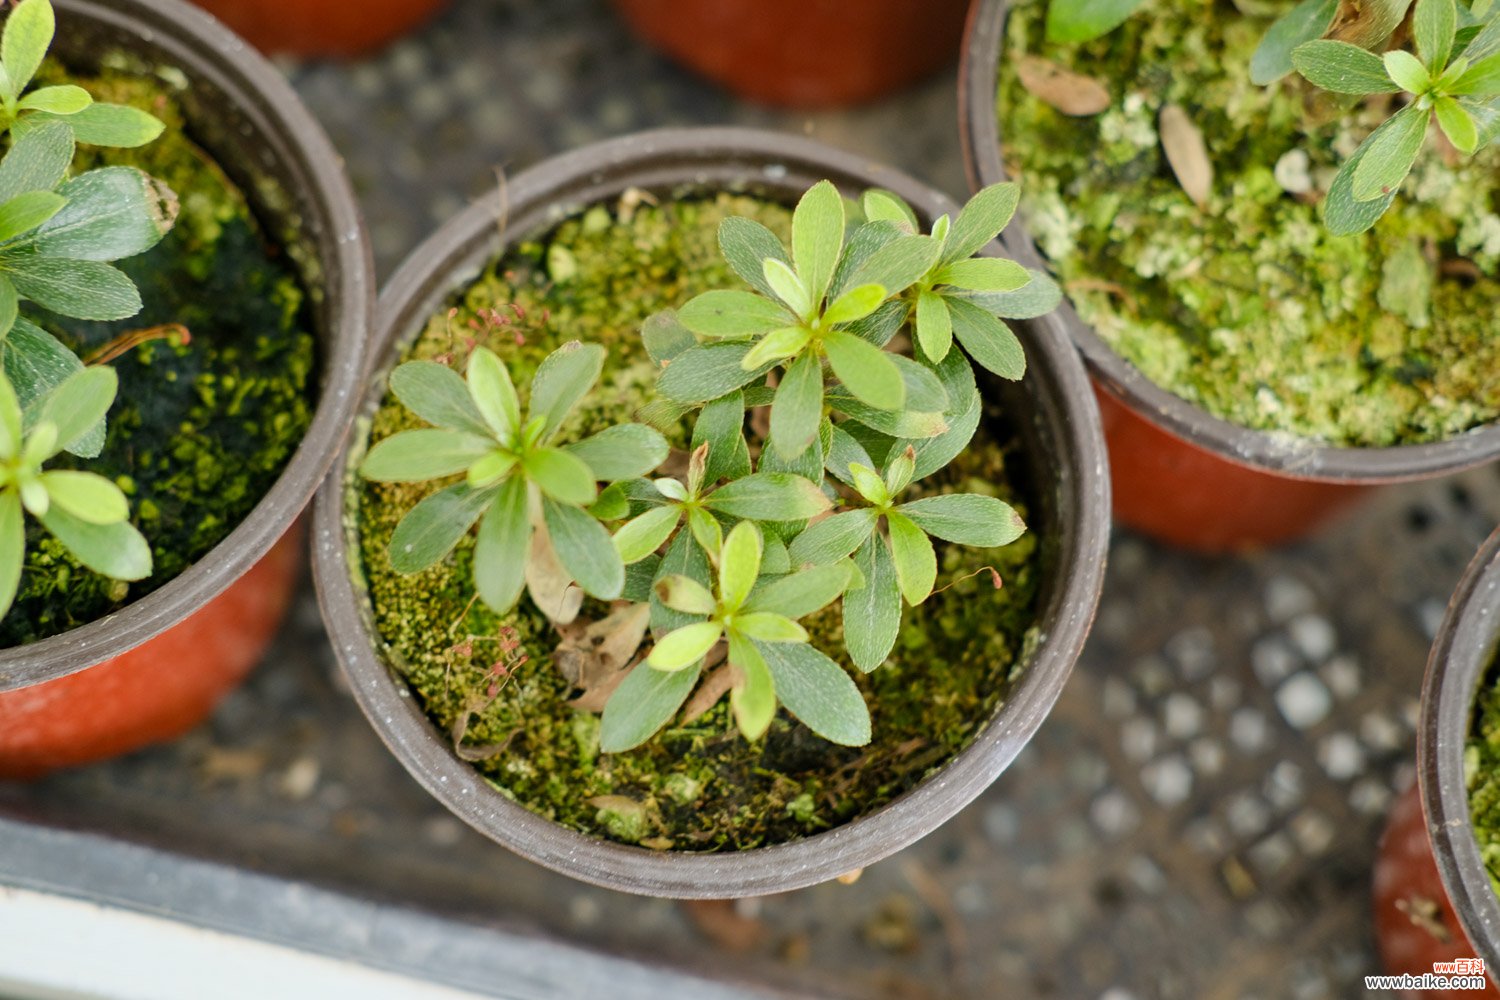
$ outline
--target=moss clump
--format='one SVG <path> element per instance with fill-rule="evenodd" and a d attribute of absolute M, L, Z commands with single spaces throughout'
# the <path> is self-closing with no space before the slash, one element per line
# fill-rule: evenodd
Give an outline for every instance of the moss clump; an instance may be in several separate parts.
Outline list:
<path fill-rule="evenodd" d="M 1225 0 L 1155 0 L 1105 39 L 1074 48 L 1043 43 L 1045 0 L 1018 0 L 1012 5 L 999 84 L 999 111 L 1008 169 L 1023 181 L 1023 216 L 1086 323 L 1154 382 L 1222 418 L 1251 428 L 1286 432 L 1336 445 L 1379 446 L 1443 440 L 1500 417 L 1500 207 L 1496 197 L 1500 152 L 1491 148 L 1464 165 L 1449 166 L 1430 149 L 1388 215 L 1368 235 L 1333 238 L 1321 224 L 1316 194 L 1299 197 L 1285 189 L 1324 191 L 1338 167 L 1378 121 L 1367 108 L 1349 117 L 1319 104 L 1297 77 L 1265 89 L 1248 82 L 1249 59 L 1268 24 L 1291 3 L 1275 0 L 1261 17 L 1246 16 Z M 1114 96 L 1111 108 L 1094 118 L 1067 118 L 1025 90 L 1014 71 L 1020 57 L 1036 54 L 1103 81 Z M 1198 210 L 1178 186 L 1159 144 L 1156 122 L 1166 103 L 1179 104 L 1204 134 L 1216 170 L 1213 196 L 1205 211 Z M 1410 278 L 1436 272 L 1440 260 L 1459 264 L 1429 283 Z"/>
<path fill-rule="evenodd" d="M 670 728 L 642 748 L 623 754 L 599 755 L 597 719 L 569 707 L 570 687 L 549 661 L 558 637 L 526 600 L 509 616 L 497 617 L 472 599 L 472 535 L 443 564 L 406 578 L 391 571 L 386 550 L 393 526 L 420 497 L 436 487 L 358 483 L 356 487 L 362 558 L 377 627 L 391 657 L 442 731 L 462 730 L 465 749 L 489 748 L 476 765 L 501 792 L 549 819 L 584 833 L 660 849 L 731 850 L 790 840 L 836 826 L 881 805 L 911 787 L 968 743 L 999 704 L 1019 664 L 1034 620 L 1038 573 L 1032 536 L 999 551 L 940 547 L 940 592 L 908 616 L 890 663 L 858 681 L 872 708 L 875 742 L 863 749 L 836 748 L 782 713 L 761 743 L 750 745 L 737 734 L 723 702 L 693 722 Z M 471 339 L 502 353 L 522 387 L 541 358 L 570 338 L 599 342 L 610 351 L 603 382 L 568 432 L 585 435 L 632 414 L 650 395 L 655 376 L 637 336 L 641 320 L 706 289 L 739 285 L 719 257 L 715 230 L 726 215 L 749 215 L 786 237 L 790 212 L 744 196 L 722 194 L 653 205 L 594 207 L 543 238 L 523 243 L 464 292 L 451 312 L 434 317 L 407 353 L 409 358 L 441 358 Z M 1010 444 L 991 436 L 988 421 L 970 450 L 927 485 L 931 491 L 968 491 L 1000 496 L 1019 504 L 1006 474 Z M 506 624 L 516 630 L 528 660 L 500 681 L 492 670 L 495 645 L 467 637 L 494 637 Z M 372 442 L 419 423 L 389 397 L 373 421 Z M 837 655 L 842 647 L 837 612 L 806 621 L 817 645 Z M 985 566 L 997 568 L 1005 583 L 997 592 Z"/>
<path fill-rule="evenodd" d="M 1464 774 L 1475 835 L 1493 887 L 1500 894 L 1500 669 L 1491 667 L 1489 678 L 1481 684 L 1475 700 L 1473 729 L 1467 741 L 1464 756 Z"/>
<path fill-rule="evenodd" d="M 113 478 L 130 498 L 133 521 L 151 544 L 155 572 L 149 579 L 129 586 L 84 569 L 36 524 L 28 522 L 26 565 L 16 603 L 0 624 L 0 645 L 13 646 L 54 635 L 96 619 L 164 585 L 202 557 L 238 525 L 273 484 L 312 420 L 315 349 L 302 289 L 289 262 L 265 238 L 241 192 L 184 132 L 183 116 L 166 83 L 131 73 L 107 70 L 96 78 L 75 80 L 99 99 L 142 107 L 166 121 L 167 130 L 159 140 L 139 150 L 100 150 L 82 146 L 73 166 L 75 173 L 100 165 L 133 165 L 165 181 L 181 199 L 181 213 L 173 232 L 151 252 L 120 263 L 142 292 L 143 312 L 121 323 L 88 323 L 35 312 L 34 318 L 85 358 L 127 332 L 178 322 L 191 332 L 190 344 L 151 341 L 112 362 L 121 382 L 102 455 L 84 462 L 61 455 L 55 467 L 76 466 Z M 58 80 L 61 70 L 50 65 L 46 75 Z"/>

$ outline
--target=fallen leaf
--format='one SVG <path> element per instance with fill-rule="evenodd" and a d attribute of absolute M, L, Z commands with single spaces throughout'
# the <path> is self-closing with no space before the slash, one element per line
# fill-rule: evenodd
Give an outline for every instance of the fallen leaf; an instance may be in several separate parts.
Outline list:
<path fill-rule="evenodd" d="M 644 639 L 650 616 L 650 605 L 619 601 L 611 614 L 602 620 L 584 623 L 577 621 L 558 629 L 564 638 L 553 653 L 555 666 L 571 686 L 581 692 L 568 705 L 583 711 L 602 712 L 605 703 L 628 671 Z"/>
<path fill-rule="evenodd" d="M 1180 185 L 1191 200 L 1201 208 L 1205 207 L 1212 193 L 1214 171 L 1202 133 L 1179 105 L 1169 104 L 1162 108 L 1159 121 L 1160 138 L 1169 163 Z"/>
<path fill-rule="evenodd" d="M 528 591 L 535 605 L 555 624 L 563 625 L 573 622 L 581 608 L 584 594 L 581 589 L 575 585 L 558 560 L 544 522 L 539 517 L 534 519 L 534 529 L 525 574 Z"/>
<path fill-rule="evenodd" d="M 1098 79 L 1069 71 L 1051 61 L 1035 56 L 1024 56 L 1017 63 L 1017 75 L 1023 86 L 1036 97 L 1066 115 L 1081 117 L 1096 115 L 1107 109 L 1111 102 L 1109 91 Z"/>
<path fill-rule="evenodd" d="M 708 671 L 684 707 L 681 718 L 681 724 L 687 725 L 699 718 L 715 706 L 729 691 L 735 676 L 727 663 L 722 663 L 715 668 Z M 711 663 L 714 658 L 722 659 L 724 653 L 723 646 L 718 646 L 710 654 L 710 659 L 705 663 Z"/>

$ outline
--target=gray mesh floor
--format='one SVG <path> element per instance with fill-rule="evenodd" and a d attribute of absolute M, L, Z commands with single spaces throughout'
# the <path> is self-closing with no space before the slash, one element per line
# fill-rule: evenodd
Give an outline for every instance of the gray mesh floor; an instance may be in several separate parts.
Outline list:
<path fill-rule="evenodd" d="M 379 744 L 340 687 L 309 586 L 267 664 L 205 726 L 178 744 L 0 795 L 0 802 L 37 820 L 105 831 L 470 921 L 530 929 L 654 961 L 825 995 L 866 997 L 1295 998 L 1363 996 L 1362 975 L 1375 969 L 1367 887 L 1375 842 L 1392 794 L 1411 780 L 1416 699 L 1429 641 L 1465 563 L 1500 516 L 1500 482 L 1491 471 L 1383 493 L 1318 540 L 1279 552 L 1218 560 L 1175 554 L 1127 534 L 1117 539 L 1097 630 L 1055 713 L 1013 768 L 974 805 L 933 836 L 845 884 L 720 906 L 641 900 L 583 886 L 520 861 L 462 826 L 423 794 Z M 963 194 L 952 73 L 869 109 L 806 116 L 749 108 L 674 69 L 631 41 L 600 0 L 460 0 L 444 19 L 372 62 L 287 69 L 346 157 L 368 214 L 382 271 L 505 170 L 588 141 L 654 125 L 745 123 L 805 133 L 899 166 L 958 196 Z"/>

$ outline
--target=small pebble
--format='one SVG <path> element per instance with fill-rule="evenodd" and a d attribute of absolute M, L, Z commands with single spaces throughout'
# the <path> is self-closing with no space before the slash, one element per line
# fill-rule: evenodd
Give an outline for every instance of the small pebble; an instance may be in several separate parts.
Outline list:
<path fill-rule="evenodd" d="M 1164 707 L 1164 725 L 1168 734 L 1177 740 L 1185 740 L 1197 735 L 1201 729 L 1203 712 L 1199 704 L 1190 696 L 1182 692 L 1175 692 L 1167 698 Z"/>
<path fill-rule="evenodd" d="M 1167 654 L 1176 664 L 1185 680 L 1192 681 L 1201 679 L 1209 674 L 1215 666 L 1215 653 L 1212 632 L 1205 626 L 1193 626 L 1179 632 L 1168 641 L 1165 648 Z"/>
<path fill-rule="evenodd" d="M 1165 808 L 1180 804 L 1187 799 L 1191 792 L 1193 783 L 1193 773 L 1185 760 L 1179 755 L 1174 754 L 1152 762 L 1142 770 L 1142 781 L 1151 797 Z"/>
<path fill-rule="evenodd" d="M 1230 738 L 1237 748 L 1246 753 L 1253 753 L 1260 750 L 1268 743 L 1268 726 L 1264 715 L 1252 708 L 1242 708 L 1233 713 L 1230 724 Z"/>
<path fill-rule="evenodd" d="M 1327 687 L 1312 673 L 1301 672 L 1289 678 L 1277 691 L 1275 698 L 1280 712 L 1289 724 L 1298 729 L 1306 729 L 1317 724 L 1327 717 L 1332 707 L 1332 699 Z"/>
<path fill-rule="evenodd" d="M 1279 575 L 1269 579 L 1264 592 L 1264 601 L 1267 612 L 1273 622 L 1282 623 L 1313 609 L 1317 602 L 1316 596 L 1312 589 L 1302 581 L 1288 575 Z"/>
<path fill-rule="evenodd" d="M 1363 771 L 1365 763 L 1364 752 L 1358 741 L 1349 733 L 1334 733 L 1321 742 L 1318 748 L 1318 760 L 1329 777 L 1337 781 L 1348 781 Z"/>
<path fill-rule="evenodd" d="M 1291 673 L 1298 665 L 1297 655 L 1280 635 L 1270 635 L 1257 640 L 1251 651 L 1251 663 L 1255 673 L 1264 685 L 1273 686 Z"/>
<path fill-rule="evenodd" d="M 1331 622 L 1322 616 L 1314 614 L 1307 614 L 1294 619 L 1288 626 L 1288 632 L 1293 643 L 1306 658 L 1315 663 L 1322 662 L 1337 649 L 1337 634 Z"/>

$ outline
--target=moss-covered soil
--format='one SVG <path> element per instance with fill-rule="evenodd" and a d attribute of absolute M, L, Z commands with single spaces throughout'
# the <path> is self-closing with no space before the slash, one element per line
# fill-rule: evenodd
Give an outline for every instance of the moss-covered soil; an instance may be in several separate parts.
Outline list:
<path fill-rule="evenodd" d="M 1473 730 L 1469 735 L 1464 754 L 1464 773 L 1475 834 L 1493 887 L 1500 894 L 1500 668 L 1500 664 L 1496 664 L 1478 690 L 1475 702 Z"/>
<path fill-rule="evenodd" d="M 189 344 L 159 338 L 136 347 L 112 362 L 121 384 L 110 418 L 107 444 L 100 458 L 72 463 L 115 479 L 131 500 L 132 518 L 151 544 L 155 573 L 134 586 L 111 581 L 80 566 L 34 522 L 28 522 L 26 565 L 16 603 L 0 624 L 0 645 L 11 646 L 54 635 L 101 617 L 169 582 L 205 554 L 239 524 L 274 482 L 306 432 L 314 406 L 315 345 L 301 287 L 288 260 L 266 238 L 241 193 L 183 131 L 182 114 L 167 83 L 121 71 L 106 71 L 100 78 L 77 80 L 99 99 L 142 106 L 168 123 L 164 137 L 140 150 L 100 150 L 80 146 L 74 172 L 105 164 L 136 166 L 165 181 L 180 199 L 181 212 L 173 232 L 153 251 L 120 263 L 140 287 L 145 309 L 133 319 L 106 324 L 61 319 L 41 311 L 28 313 L 87 359 L 128 332 L 179 323 L 191 332 Z"/>
<path fill-rule="evenodd" d="M 1032 535 L 1003 550 L 940 549 L 940 592 L 908 617 L 891 662 L 859 682 L 873 709 L 874 743 L 853 750 L 826 743 L 782 712 L 763 741 L 752 746 L 735 732 L 725 703 L 630 753 L 600 755 L 597 715 L 568 707 L 572 690 L 550 661 L 559 637 L 528 601 L 501 619 L 472 599 L 472 535 L 446 561 L 414 577 L 395 576 L 385 555 L 390 533 L 403 514 L 432 487 L 360 483 L 357 496 L 363 569 L 370 588 L 375 623 L 392 659 L 445 735 L 462 729 L 463 745 L 496 788 L 533 811 L 581 832 L 660 849 L 733 850 L 789 840 L 828 829 L 871 810 L 911 787 L 969 742 L 1001 701 L 1032 632 L 1038 572 Z M 517 386 L 527 385 L 535 365 L 553 348 L 572 338 L 601 343 L 610 350 L 603 381 L 566 430 L 580 437 L 630 415 L 648 398 L 655 375 L 637 334 L 644 318 L 706 289 L 739 284 L 719 258 L 715 229 L 727 214 L 755 216 L 786 237 L 790 212 L 749 198 L 728 194 L 666 203 L 596 206 L 544 238 L 523 243 L 463 293 L 451 312 L 433 317 L 407 355 L 460 361 L 470 340 L 498 350 L 510 363 Z M 1011 445 L 982 429 L 973 446 L 930 484 L 934 490 L 990 493 L 1021 505 L 1005 475 Z M 527 660 L 500 683 L 490 669 L 499 656 L 492 639 L 507 625 L 517 630 Z M 373 421 L 372 442 L 418 422 L 389 397 Z M 819 646 L 842 660 L 837 613 L 807 621 Z M 991 576 L 984 566 L 997 568 L 1005 584 L 997 592 Z M 593 603 L 584 616 L 599 618 L 608 610 Z"/>
<path fill-rule="evenodd" d="M 1023 218 L 1087 324 L 1157 384 L 1231 422 L 1351 447 L 1443 440 L 1500 417 L 1500 152 L 1493 147 L 1461 166 L 1429 147 L 1393 208 L 1371 234 L 1333 238 L 1322 226 L 1316 203 L 1339 166 L 1379 120 L 1370 106 L 1349 117 L 1317 101 L 1297 76 L 1265 89 L 1248 82 L 1248 61 L 1265 29 L 1291 0 L 1256 3 L 1254 17 L 1227 0 L 1152 0 L 1119 30 L 1086 46 L 1052 46 L 1042 42 L 1046 0 L 1013 0 L 999 85 L 999 113 L 1007 168 L 1024 183 Z M 1179 104 L 1204 135 L 1215 170 L 1213 195 L 1201 211 L 1177 183 L 1159 142 L 1157 117 L 1168 103 Z M 1015 67 L 1029 53 L 1102 81 L 1112 100 L 1102 115 L 1065 117 L 1021 86 Z"/>

